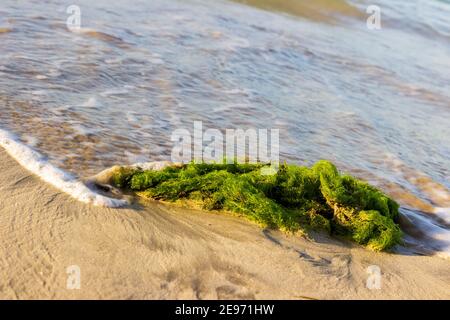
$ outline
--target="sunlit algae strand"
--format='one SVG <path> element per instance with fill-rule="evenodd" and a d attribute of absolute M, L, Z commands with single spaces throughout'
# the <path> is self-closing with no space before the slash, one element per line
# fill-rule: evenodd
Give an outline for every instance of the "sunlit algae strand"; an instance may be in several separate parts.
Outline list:
<path fill-rule="evenodd" d="M 264 227 L 278 229 L 288 232 L 292 232 L 322 229 L 332 234 L 344 236 L 372 250 L 379 251 L 390 248 L 401 241 L 402 233 L 397 223 L 399 205 L 374 187 L 349 175 L 340 174 L 334 165 L 328 161 L 321 160 L 310 168 L 301 166 L 284 164 L 280 165 L 279 170 L 274 175 L 263 175 L 261 168 L 269 165 L 262 164 L 219 164 L 191 163 L 186 165 L 168 167 L 160 171 L 120 168 L 113 174 L 113 182 L 116 187 L 133 190 L 143 197 L 167 201 L 188 200 L 200 204 L 204 210 L 223 210 L 240 214 Z"/>

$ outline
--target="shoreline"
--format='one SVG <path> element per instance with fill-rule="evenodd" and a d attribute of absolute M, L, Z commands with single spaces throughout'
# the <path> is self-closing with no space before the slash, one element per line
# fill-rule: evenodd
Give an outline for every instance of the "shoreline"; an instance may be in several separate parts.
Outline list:
<path fill-rule="evenodd" d="M 375 253 L 351 244 L 319 235 L 312 241 L 274 231 L 260 230 L 258 226 L 236 217 L 174 207 L 158 203 L 121 209 L 98 207 L 79 202 L 42 181 L 22 167 L 0 148 L 0 281 L 0 299 L 271 299 L 450 299 L 450 273 L 447 260 L 436 257 L 386 253 Z M 379 266 L 382 274 L 380 291 L 366 288 L 367 268 L 372 265 Z M 67 290 L 67 267 L 78 265 L 82 274 L 80 290 Z"/>
<path fill-rule="evenodd" d="M 17 163 L 49 184 L 62 191 L 81 202 L 86 203 L 91 203 L 97 206 L 112 207 L 121 207 L 127 205 L 127 201 L 110 198 L 95 192 L 87 187 L 81 180 L 77 179 L 70 174 L 54 166 L 48 162 L 46 158 L 36 151 L 24 144 L 18 141 L 16 137 L 10 132 L 0 129 L 0 148 L 4 148 L 7 153 L 17 161 Z"/>

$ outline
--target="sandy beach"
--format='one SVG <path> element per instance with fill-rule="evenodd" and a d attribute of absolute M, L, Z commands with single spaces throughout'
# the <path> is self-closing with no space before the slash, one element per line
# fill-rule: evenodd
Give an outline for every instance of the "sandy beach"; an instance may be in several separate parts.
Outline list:
<path fill-rule="evenodd" d="M 111 209 L 80 203 L 43 182 L 17 164 L 4 150 L 0 148 L 0 299 L 223 299 L 227 298 L 250 299 L 450 299 L 450 273 L 448 260 L 436 257 L 372 252 L 352 244 L 320 235 L 313 241 L 268 230 L 261 230 L 258 226 L 239 218 L 164 205 L 156 202 L 144 206 L 137 204 L 131 208 Z M 366 288 L 367 268 L 375 264 L 381 268 L 381 289 Z M 80 289 L 67 289 L 67 268 L 73 265 L 79 266 L 81 273 Z"/>

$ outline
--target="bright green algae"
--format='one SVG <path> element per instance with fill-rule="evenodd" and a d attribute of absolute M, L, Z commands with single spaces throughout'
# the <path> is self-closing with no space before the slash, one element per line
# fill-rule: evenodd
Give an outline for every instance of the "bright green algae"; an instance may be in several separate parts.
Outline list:
<path fill-rule="evenodd" d="M 376 251 L 388 249 L 401 241 L 402 233 L 396 222 L 398 217 L 398 204 L 374 187 L 351 176 L 340 174 L 332 163 L 323 160 L 310 167 L 282 164 L 275 175 L 262 175 L 260 169 L 267 165 L 259 164 L 217 164 L 193 163 L 182 166 L 168 167 L 160 171 L 120 168 L 113 176 L 113 184 L 120 188 L 132 190 L 147 198 L 169 201 L 190 200 L 197 202 L 206 210 L 225 210 L 240 214 L 265 227 L 276 228 L 290 232 L 312 229 L 323 229 L 330 233 L 345 236 L 356 242 Z"/>

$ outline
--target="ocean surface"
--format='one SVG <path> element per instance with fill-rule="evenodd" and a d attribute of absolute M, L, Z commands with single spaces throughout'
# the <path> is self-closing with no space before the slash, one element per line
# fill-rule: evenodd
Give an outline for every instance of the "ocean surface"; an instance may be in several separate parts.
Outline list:
<path fill-rule="evenodd" d="M 341 169 L 380 187 L 400 203 L 405 226 L 412 230 L 404 239 L 418 247 L 450 253 L 450 1 L 434 0 L 376 0 L 381 10 L 381 30 L 372 30 L 366 27 L 367 8 L 373 2 L 352 0 L 286 1 L 278 0 L 216 1 L 198 0 L 77 1 L 81 14 L 81 30 L 68 30 L 66 20 L 72 15 L 66 11 L 73 1 L 22 1 L 2 0 L 0 4 L 0 129 L 15 135 L 20 142 L 38 152 L 51 165 L 76 178 L 85 178 L 113 165 L 170 159 L 173 146 L 171 136 L 175 129 L 185 128 L 193 132 L 193 121 L 203 121 L 203 128 L 280 129 L 280 160 L 309 165 L 320 159 L 332 160 Z"/>

